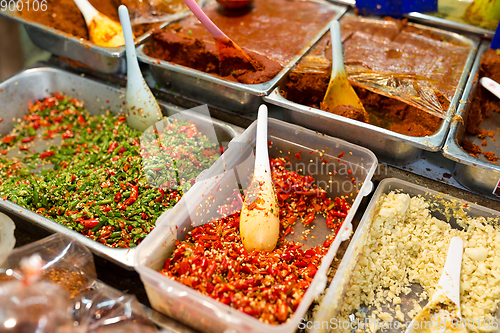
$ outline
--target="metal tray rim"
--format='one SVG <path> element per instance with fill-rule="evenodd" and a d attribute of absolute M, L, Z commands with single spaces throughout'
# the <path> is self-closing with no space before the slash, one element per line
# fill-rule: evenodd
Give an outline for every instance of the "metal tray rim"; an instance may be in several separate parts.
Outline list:
<path fill-rule="evenodd" d="M 411 25 L 423 29 L 428 30 L 458 39 L 470 45 L 471 49 L 468 56 L 454 95 L 442 124 L 437 132 L 432 135 L 423 137 L 413 137 L 394 132 L 371 124 L 366 124 L 355 120 L 328 113 L 324 111 L 289 101 L 282 96 L 280 92 L 280 87 L 275 88 L 273 92 L 267 96 L 263 97 L 264 101 L 299 112 L 306 114 L 311 113 L 317 116 L 330 118 L 336 121 L 366 128 L 371 131 L 387 135 L 391 140 L 395 141 L 404 142 L 419 148 L 430 151 L 439 151 L 443 145 L 449 129 L 450 122 L 463 94 L 463 88 L 466 83 L 477 52 L 479 41 L 477 37 L 468 37 L 452 32 L 419 24 L 409 23 Z"/>
<path fill-rule="evenodd" d="M 152 71 L 156 71 L 156 68 L 173 71 L 182 74 L 190 76 L 240 91 L 247 92 L 259 96 L 263 96 L 269 94 L 274 87 L 280 82 L 291 69 L 328 30 L 328 24 L 326 24 L 306 45 L 295 57 L 290 60 L 274 78 L 269 81 L 259 84 L 245 84 L 225 80 L 217 76 L 210 74 L 171 62 L 165 61 L 147 56 L 144 51 L 145 42 L 136 49 L 138 60 L 150 65 Z M 348 8 L 323 0 L 309 0 L 311 1 L 326 4 L 332 8 L 336 9 L 337 13 L 331 21 L 337 20 L 344 15 Z M 164 28 L 173 21 L 161 27 Z"/>
<path fill-rule="evenodd" d="M 456 162 L 470 166 L 483 168 L 484 169 L 500 172 L 500 167 L 490 163 L 481 160 L 466 153 L 458 143 L 456 139 L 458 132 L 460 120 L 458 119 L 453 119 L 451 123 L 449 132 L 442 150 L 443 155 L 447 158 Z M 474 76 L 473 76 L 470 76 L 464 91 L 463 97 L 468 97 L 472 90 L 474 85 L 474 77 L 478 69 L 480 65 L 481 57 L 479 54 L 481 54 L 489 48 L 490 44 L 489 42 L 483 42 L 480 47 L 471 72 Z M 467 101 L 462 100 L 458 109 L 456 115 L 463 119 L 466 107 L 467 107 Z"/>
<path fill-rule="evenodd" d="M 98 250 L 101 253 L 108 259 L 118 263 L 122 266 L 129 270 L 133 270 L 135 263 L 135 256 L 136 248 L 112 248 L 92 240 L 77 232 L 57 223 L 30 210 L 14 203 L 8 200 L 4 200 L 0 197 L 0 207 L 32 223 L 37 223 L 43 228 L 50 231 L 59 232 L 66 234 L 69 233 L 74 238 L 81 242 L 89 248 Z M 47 66 L 48 67 L 39 67 L 27 69 L 17 73 L 3 81 L 0 84 L 8 84 L 13 85 L 19 77 L 36 72 L 52 72 L 65 75 L 72 77 L 79 77 L 79 75 L 68 72 L 61 69 Z M 214 122 L 229 128 L 237 137 L 241 132 L 237 127 L 216 119 L 210 119 Z M 102 84 L 109 85 L 107 83 L 85 77 L 84 79 Z M 172 208 L 163 212 L 158 219 L 158 222 L 162 216 L 171 213 Z M 160 106 L 169 104 L 159 100 Z M 109 87 L 117 89 L 117 85 Z"/>
<path fill-rule="evenodd" d="M 476 26 L 436 17 L 422 13 L 418 12 L 411 12 L 405 15 L 411 19 L 416 21 L 439 25 L 441 28 L 456 29 L 465 32 L 483 36 L 487 38 L 493 38 L 495 31 L 490 30 L 482 28 Z"/>

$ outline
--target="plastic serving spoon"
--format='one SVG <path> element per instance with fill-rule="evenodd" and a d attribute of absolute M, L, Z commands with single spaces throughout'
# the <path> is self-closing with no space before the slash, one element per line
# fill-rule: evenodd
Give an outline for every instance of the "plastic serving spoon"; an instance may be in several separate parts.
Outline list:
<path fill-rule="evenodd" d="M 258 250 L 264 250 L 271 251 L 275 248 L 279 235 L 279 209 L 270 170 L 267 139 L 268 111 L 266 105 L 261 105 L 258 112 L 258 116 L 256 138 L 256 150 L 254 174 L 241 211 L 240 222 L 240 232 L 243 245 L 247 251 Z"/>
<path fill-rule="evenodd" d="M 122 24 L 125 41 L 127 64 L 127 79 L 126 98 L 127 120 L 128 125 L 132 128 L 141 131 L 145 130 L 161 119 L 162 115 L 161 109 L 143 77 L 137 60 L 134 41 L 132 31 L 128 10 L 123 4 L 118 8 L 121 25 Z"/>
<path fill-rule="evenodd" d="M 193 13 L 205 27 L 207 29 L 214 39 L 218 50 L 219 58 L 219 67 L 220 75 L 225 76 L 229 75 L 232 71 L 240 69 L 253 70 L 258 70 L 258 63 L 250 58 L 242 49 L 218 28 L 202 10 L 198 5 L 195 0 L 184 0 L 185 3 Z"/>
<path fill-rule="evenodd" d="M 451 239 L 443 272 L 440 278 L 434 294 L 429 302 L 412 321 L 407 328 L 406 333 L 429 332 L 467 332 L 467 330 L 460 325 L 461 316 L 460 305 L 460 275 L 463 251 L 463 240 L 459 237 L 455 237 Z"/>
<path fill-rule="evenodd" d="M 365 112 L 364 108 L 359 98 L 347 79 L 344 64 L 341 38 L 340 29 L 340 25 L 338 21 L 332 21 L 329 25 L 331 34 L 332 46 L 332 64 L 331 75 L 327 91 L 322 102 L 331 109 L 337 106 L 344 105 L 350 105 L 356 108 L 362 109 Z"/>
<path fill-rule="evenodd" d="M 99 46 L 110 47 L 116 47 L 124 45 L 125 41 L 123 36 L 122 27 L 119 23 L 112 20 L 108 17 L 99 12 L 86 0 L 73 0 L 83 15 L 87 25 L 90 39 L 94 43 Z"/>
<path fill-rule="evenodd" d="M 487 77 L 484 77 L 480 79 L 480 81 L 481 85 L 489 91 L 499 98 L 500 98 L 500 84 L 493 80 Z"/>

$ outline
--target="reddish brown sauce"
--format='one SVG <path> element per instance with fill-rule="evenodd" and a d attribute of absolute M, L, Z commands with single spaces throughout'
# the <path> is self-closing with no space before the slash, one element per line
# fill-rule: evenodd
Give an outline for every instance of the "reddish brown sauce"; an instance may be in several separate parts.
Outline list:
<path fill-rule="evenodd" d="M 474 135 L 481 139 L 488 137 L 493 137 L 499 132 L 486 130 L 481 127 L 483 120 L 489 118 L 491 113 L 500 112 L 500 100 L 479 84 L 477 88 L 476 92 L 472 98 L 472 101 L 468 116 L 466 129 L 469 134 Z M 488 77 L 498 82 L 500 81 L 500 56 L 496 50 L 488 49 L 482 56 L 477 79 L 481 77 Z M 494 152 L 482 150 L 478 145 L 473 144 L 470 140 L 464 139 L 462 142 L 462 148 L 471 155 L 475 157 L 481 154 L 489 161 L 495 163 L 499 159 Z M 483 139 L 480 146 L 487 147 L 487 141 Z"/>
<path fill-rule="evenodd" d="M 341 30 L 344 49 L 344 59 L 348 76 L 350 69 L 356 66 L 376 71 L 407 74 L 417 74 L 430 78 L 442 109 L 447 110 L 452 99 L 461 76 L 470 48 L 453 42 L 444 41 L 442 37 L 430 32 L 406 25 L 406 21 L 392 19 L 376 20 L 369 20 L 353 16 L 347 16 L 341 20 Z M 354 85 L 356 91 L 369 115 L 366 122 L 406 135 L 420 137 L 434 134 L 442 124 L 441 119 L 406 103 Z M 326 92 L 331 72 L 331 62 L 330 35 L 326 34 L 311 52 L 290 74 L 285 84 L 285 94 L 288 99 L 298 103 L 325 110 L 320 104 Z M 353 117 L 346 114 L 349 118 L 357 118 Z"/>
<path fill-rule="evenodd" d="M 268 81 L 277 75 L 282 68 L 277 62 L 271 60 L 266 57 L 251 51 L 245 50 L 252 60 L 252 62 L 257 63 L 257 70 L 250 66 L 246 67 L 238 65 L 234 67 L 233 59 L 225 59 L 228 61 L 222 66 L 223 72 L 221 70 L 217 49 L 214 43 L 207 43 L 195 38 L 174 33 L 170 31 L 162 31 L 157 29 L 153 31 L 153 41 L 146 45 L 145 52 L 150 56 L 205 72 L 218 75 L 228 80 L 248 84 L 256 84 Z"/>
<path fill-rule="evenodd" d="M 248 6 L 236 9 L 229 9 L 215 2 L 206 5 L 203 9 L 208 16 L 223 32 L 254 59 L 263 62 L 264 70 L 253 71 L 253 74 L 246 73 L 237 77 L 229 76 L 228 78 L 244 83 L 255 83 L 266 82 L 276 75 L 269 68 L 277 68 L 276 65 L 283 66 L 290 62 L 337 13 L 328 6 L 313 1 L 291 0 L 256 0 Z M 166 34 L 154 33 L 154 40 L 146 50 L 148 55 L 214 74 L 220 74 L 214 70 L 214 66 L 204 67 L 205 63 L 213 63 L 212 59 L 208 61 L 201 58 L 217 55 L 211 51 L 215 49 L 213 38 L 196 17 L 192 16 L 166 27 Z M 181 55 L 179 49 L 190 49 L 192 53 Z M 181 57 L 192 57 L 198 60 L 186 59 Z"/>

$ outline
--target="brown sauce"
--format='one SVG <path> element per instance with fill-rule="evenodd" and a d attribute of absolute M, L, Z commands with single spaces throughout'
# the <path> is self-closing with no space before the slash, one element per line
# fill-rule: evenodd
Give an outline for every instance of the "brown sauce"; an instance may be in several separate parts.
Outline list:
<path fill-rule="evenodd" d="M 215 2 L 208 4 L 203 8 L 208 17 L 232 40 L 253 58 L 263 62 L 265 70 L 249 71 L 223 78 L 249 84 L 266 82 L 273 78 L 279 71 L 275 72 L 275 68 L 281 68 L 288 63 L 303 50 L 312 39 L 336 14 L 334 10 L 322 4 L 310 1 L 292 0 L 256 0 L 249 6 L 237 9 L 228 9 Z M 209 73 L 218 75 L 216 60 L 212 58 L 217 55 L 213 38 L 197 18 L 192 15 L 187 18 L 167 26 L 164 33 L 155 32 L 154 39 L 145 50 L 148 55 Z M 191 54 L 178 51 L 181 49 L 190 50 Z"/>
<path fill-rule="evenodd" d="M 348 77 L 351 66 L 362 67 L 373 71 L 407 74 L 417 74 L 429 78 L 442 108 L 447 111 L 460 79 L 470 48 L 467 46 L 447 41 L 437 34 L 406 25 L 406 21 L 393 19 L 375 20 L 361 18 L 354 16 L 347 16 L 341 20 L 341 30 L 344 49 L 344 60 Z M 407 103 L 357 86 L 353 85 L 368 114 L 368 123 L 405 135 L 417 137 L 432 135 L 440 128 L 442 122 L 440 118 Z M 331 62 L 330 35 L 326 34 L 318 43 L 307 57 L 301 61 L 288 77 L 285 83 L 285 97 L 294 102 L 325 110 L 321 103 L 330 80 Z M 317 63 L 321 59 L 324 64 L 311 70 L 311 65 L 314 59 Z M 356 115 L 347 117 L 356 119 Z"/>

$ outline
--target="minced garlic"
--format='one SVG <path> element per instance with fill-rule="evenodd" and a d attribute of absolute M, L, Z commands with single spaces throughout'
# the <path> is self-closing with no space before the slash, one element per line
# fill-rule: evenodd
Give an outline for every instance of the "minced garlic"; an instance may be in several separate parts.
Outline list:
<path fill-rule="evenodd" d="M 420 294 L 421 298 L 430 299 L 439 280 L 446 258 L 448 248 L 451 238 L 455 236 L 461 237 L 464 243 L 464 250 L 461 275 L 461 310 L 463 320 L 476 323 L 467 327 L 469 332 L 485 332 L 492 331 L 493 327 L 486 328 L 483 323 L 499 323 L 493 315 L 500 300 L 500 227 L 482 218 L 469 218 L 461 213 L 457 221 L 459 225 L 465 226 L 464 230 L 453 229 L 449 224 L 432 216 L 427 202 L 421 197 L 411 197 L 406 194 L 392 192 L 380 198 L 367 240 L 351 278 L 349 287 L 342 302 L 341 319 L 348 320 L 349 315 L 353 314 L 361 321 L 358 310 L 363 304 L 369 306 L 372 310 L 397 306 L 395 318 L 403 323 L 410 320 L 422 308 L 414 301 L 414 308 L 403 315 L 400 309 L 401 299 L 410 292 L 412 283 L 419 283 L 425 290 Z M 379 318 L 392 320 L 392 316 L 384 312 Z"/>

